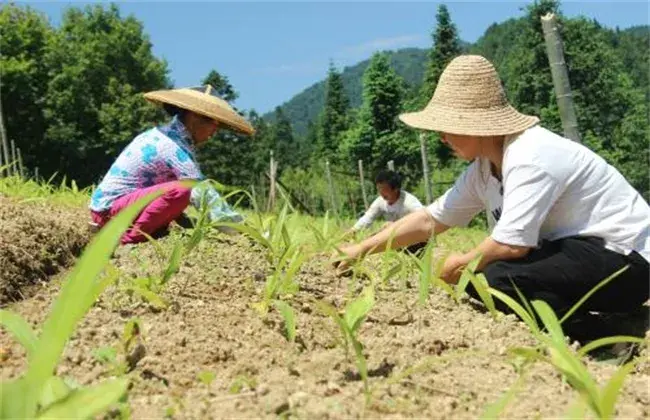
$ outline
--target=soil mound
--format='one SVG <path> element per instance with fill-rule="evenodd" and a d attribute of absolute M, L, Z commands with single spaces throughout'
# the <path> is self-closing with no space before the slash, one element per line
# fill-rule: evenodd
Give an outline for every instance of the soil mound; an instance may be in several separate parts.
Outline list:
<path fill-rule="evenodd" d="M 88 218 L 84 209 L 56 206 L 40 202 L 21 202 L 0 196 L 0 305 L 25 298 L 29 293 L 27 288 L 32 285 L 47 281 L 50 276 L 71 265 L 89 240 L 89 234 L 86 223 Z"/>

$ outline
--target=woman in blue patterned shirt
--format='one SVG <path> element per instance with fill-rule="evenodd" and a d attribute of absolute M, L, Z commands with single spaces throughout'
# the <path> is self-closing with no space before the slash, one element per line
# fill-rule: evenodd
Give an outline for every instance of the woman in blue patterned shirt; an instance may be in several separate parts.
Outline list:
<path fill-rule="evenodd" d="M 173 118 L 168 124 L 150 129 L 140 134 L 122 151 L 92 195 L 90 206 L 92 221 L 100 227 L 123 209 L 147 194 L 162 189 L 163 193 L 143 210 L 120 241 L 124 244 L 142 242 L 147 238 L 143 233 L 150 235 L 167 228 L 170 222 L 179 217 L 190 203 L 198 207 L 205 196 L 210 208 L 210 218 L 214 221 L 242 221 L 241 216 L 232 210 L 213 187 L 204 184 L 191 188 L 177 182 L 183 180 L 202 181 L 204 177 L 195 158 L 194 147 L 208 140 L 221 128 L 231 129 L 249 135 L 254 133 L 253 127 L 225 101 L 215 95 L 210 85 L 204 87 L 157 91 L 145 94 L 146 99 L 162 105 Z"/>

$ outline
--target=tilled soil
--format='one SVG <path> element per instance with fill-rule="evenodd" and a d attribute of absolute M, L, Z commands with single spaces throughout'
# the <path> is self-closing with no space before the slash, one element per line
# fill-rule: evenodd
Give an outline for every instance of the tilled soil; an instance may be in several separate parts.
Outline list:
<path fill-rule="evenodd" d="M 295 343 L 286 342 L 281 317 L 272 310 L 264 320 L 250 305 L 258 300 L 269 266 L 260 250 L 240 236 L 206 240 L 185 261 L 162 295 L 171 302 L 169 309 L 160 311 L 128 297 L 116 287 L 109 289 L 82 322 L 66 350 L 57 374 L 69 376 L 86 385 L 107 376 L 108 368 L 93 357 L 93 350 L 103 346 L 118 346 L 125 322 L 136 317 L 141 321 L 144 352 L 131 374 L 132 384 L 128 399 L 134 418 L 272 418 L 280 415 L 301 418 L 477 418 L 517 381 L 519 366 L 506 349 L 535 344 L 523 323 L 507 315 L 496 320 L 470 300 L 459 305 L 436 289 L 424 307 L 418 306 L 416 279 L 395 279 L 376 291 L 376 304 L 359 331 L 370 374 L 371 397 L 367 404 L 351 350 L 347 358 L 335 323 L 321 314 L 315 303 L 322 299 L 341 308 L 363 288 L 355 279 L 334 277 L 325 257 L 310 258 L 299 274 L 301 291 L 289 302 L 297 312 L 298 337 Z M 538 362 L 525 368 L 525 380 L 502 416 L 510 418 L 562 417 L 578 398 L 578 394 L 548 365 Z M 650 364 L 645 353 L 634 373 L 627 378 L 616 409 L 618 418 L 648 418 L 650 414 Z M 162 269 L 151 244 L 120 249 L 112 263 L 119 271 L 122 279 L 152 275 Z M 38 326 L 44 319 L 59 286 L 56 280 L 30 299 L 14 304 L 12 308 Z M 24 353 L 5 331 L 0 334 L 0 345 L 4 350 L 1 372 L 3 379 L 17 376 L 25 367 Z M 587 366 L 602 386 L 612 375 L 617 366 L 589 361 Z M 197 378 L 205 371 L 213 372 L 216 378 L 208 385 Z M 169 250 L 170 237 L 160 241 Z M 381 260 L 375 257 L 368 264 L 380 265 Z"/>
<path fill-rule="evenodd" d="M 52 205 L 41 202 L 22 202 L 0 196 L 0 306 L 29 296 L 31 286 L 47 281 L 49 277 L 72 263 L 86 244 L 89 238 L 87 225 L 88 215 L 82 208 Z"/>

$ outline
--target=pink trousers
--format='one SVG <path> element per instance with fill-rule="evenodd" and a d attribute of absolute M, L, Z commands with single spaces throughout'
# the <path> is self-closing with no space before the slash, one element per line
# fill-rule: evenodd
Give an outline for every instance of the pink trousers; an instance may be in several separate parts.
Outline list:
<path fill-rule="evenodd" d="M 154 200 L 137 216 L 132 225 L 121 238 L 121 244 L 144 242 L 146 238 L 141 232 L 151 235 L 165 228 L 174 220 L 178 218 L 189 204 L 192 189 L 181 185 L 174 181 L 136 190 L 117 199 L 109 210 L 99 213 L 91 210 L 91 219 L 101 227 L 122 210 L 146 195 L 160 189 L 164 190 L 163 194 Z"/>

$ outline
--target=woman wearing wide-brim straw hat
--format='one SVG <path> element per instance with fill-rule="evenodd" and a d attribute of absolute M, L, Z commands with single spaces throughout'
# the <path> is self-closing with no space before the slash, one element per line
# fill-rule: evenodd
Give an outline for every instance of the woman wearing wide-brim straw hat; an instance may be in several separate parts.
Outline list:
<path fill-rule="evenodd" d="M 212 85 L 198 87 L 156 91 L 145 93 L 144 98 L 163 107 L 172 118 L 167 124 L 147 130 L 136 137 L 119 155 L 92 195 L 90 206 L 92 220 L 96 227 L 101 227 L 122 210 L 140 198 L 155 191 L 162 190 L 162 195 L 153 201 L 144 209 L 121 239 L 122 244 L 146 241 L 146 235 L 156 235 L 165 230 L 170 223 L 180 217 L 190 202 L 199 208 L 202 200 L 206 200 L 210 208 L 209 215 L 212 221 L 242 221 L 241 216 L 233 210 L 228 205 L 210 185 L 200 184 L 193 188 L 179 181 L 188 180 L 201 181 L 204 177 L 195 158 L 194 148 L 210 139 L 219 129 L 227 129 L 243 134 L 250 135 L 254 133 L 254 128 L 226 102 L 217 96 Z"/>
<path fill-rule="evenodd" d="M 650 207 L 617 170 L 587 148 L 541 127 L 537 117 L 521 114 L 509 104 L 496 71 L 489 61 L 480 56 L 462 55 L 451 61 L 441 76 L 432 99 L 422 111 L 399 115 L 402 121 L 413 128 L 439 132 L 442 140 L 462 159 L 472 162 L 449 190 L 424 210 L 410 215 L 395 223 L 392 227 L 360 243 L 342 247 L 344 258 L 338 269 L 347 269 L 350 260 L 368 253 L 383 251 L 387 246 L 402 247 L 424 241 L 454 226 L 465 226 L 482 210 L 486 211 L 491 234 L 479 246 L 464 254 L 452 254 L 446 260 L 440 276 L 448 283 L 457 283 L 462 269 L 479 256 L 483 257 L 476 268 L 484 273 L 490 286 L 518 299 L 513 283 L 528 300 L 545 300 L 560 316 L 599 282 L 626 266 L 626 270 L 588 299 L 581 307 L 581 311 L 624 312 L 637 309 L 649 298 L 650 222 Z M 592 334 L 603 335 L 608 331 L 583 328 L 587 319 L 573 317 L 573 321 L 563 324 L 576 339 L 588 339 Z M 477 298 L 476 291 L 470 286 L 468 291 Z"/>

